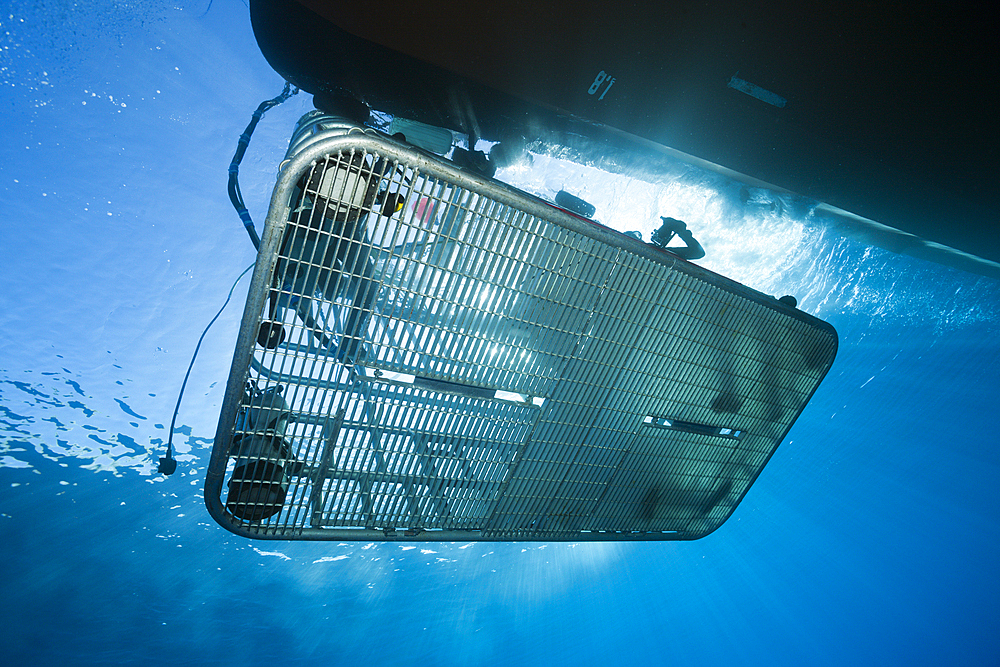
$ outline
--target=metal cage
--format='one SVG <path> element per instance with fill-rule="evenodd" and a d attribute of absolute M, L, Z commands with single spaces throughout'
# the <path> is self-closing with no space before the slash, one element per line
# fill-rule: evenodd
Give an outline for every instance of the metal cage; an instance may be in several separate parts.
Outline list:
<path fill-rule="evenodd" d="M 253 538 L 325 540 L 697 540 L 729 518 L 834 361 L 838 339 L 832 327 L 803 312 L 650 246 L 370 130 L 313 111 L 299 122 L 275 188 L 235 352 L 206 481 L 206 502 L 214 518 L 235 533 Z"/>

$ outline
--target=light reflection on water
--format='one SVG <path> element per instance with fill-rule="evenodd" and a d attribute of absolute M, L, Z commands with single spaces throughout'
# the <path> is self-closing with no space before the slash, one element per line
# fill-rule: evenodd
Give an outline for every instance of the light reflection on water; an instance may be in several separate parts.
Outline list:
<path fill-rule="evenodd" d="M 156 475 L 156 458 L 166 441 L 166 429 L 162 423 L 153 422 L 133 409 L 127 401 L 135 399 L 89 395 L 81 384 L 68 369 L 58 372 L 26 370 L 17 375 L 0 369 L 0 423 L 4 424 L 0 436 L 0 467 L 33 468 L 39 459 L 62 463 L 70 461 L 84 470 L 109 473 L 119 477 L 129 471 L 145 477 Z M 179 462 L 197 464 L 211 446 L 212 438 L 194 435 L 190 426 L 181 425 L 175 431 L 175 449 Z M 156 399 L 156 394 L 148 394 L 148 398 Z"/>
<path fill-rule="evenodd" d="M 0 192 L 5 208 L 0 346 L 0 525 L 6 573 L 2 583 L 4 641 L 14 641 L 10 664 L 400 664 L 475 665 L 507 656 L 519 664 L 616 664 L 624 653 L 640 664 L 670 659 L 677 664 L 808 663 L 990 663 L 996 619 L 995 418 L 1000 283 L 888 253 L 831 234 L 803 202 L 677 165 L 654 179 L 613 176 L 537 153 L 535 170 L 500 174 L 548 197 L 563 188 L 597 205 L 597 219 L 621 231 L 639 230 L 647 240 L 661 214 L 686 220 L 709 253 L 700 264 L 771 295 L 794 294 L 804 309 L 837 325 L 842 350 L 830 375 L 733 520 L 706 541 L 681 544 L 321 544 L 252 542 L 230 535 L 208 518 L 200 493 L 239 317 L 238 298 L 206 340 L 179 417 L 178 472 L 168 479 L 155 473 L 175 398 L 197 337 L 248 260 L 249 245 L 224 195 L 225 168 L 253 106 L 278 92 L 282 84 L 258 54 L 241 2 L 175 10 L 173 3 L 36 3 L 17 0 L 10 11 L 27 22 L 3 25 L 5 111 Z M 301 96 L 270 112 L 257 131 L 242 172 L 248 205 L 260 221 L 292 124 L 309 102 Z"/>

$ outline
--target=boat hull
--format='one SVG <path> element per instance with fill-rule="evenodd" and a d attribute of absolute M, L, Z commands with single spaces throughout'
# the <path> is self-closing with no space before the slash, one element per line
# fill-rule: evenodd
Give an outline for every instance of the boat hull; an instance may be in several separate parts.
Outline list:
<path fill-rule="evenodd" d="M 795 3 L 770 2 L 765 10 L 732 3 L 712 3 L 709 8 L 679 2 L 609 9 L 605 2 L 558 2 L 463 4 L 439 1 L 394 5 L 355 0 L 252 0 L 251 15 L 258 42 L 269 63 L 286 79 L 311 93 L 345 91 L 379 110 L 496 141 L 548 139 L 568 144 L 583 135 L 599 142 L 622 164 L 655 158 L 657 152 L 685 158 L 756 185 L 763 184 L 823 203 L 842 224 L 883 247 L 961 265 L 981 273 L 1000 275 L 1000 235 L 995 204 L 998 140 L 992 121 L 1000 110 L 979 89 L 997 79 L 996 59 L 986 51 L 985 22 L 967 13 L 899 17 L 880 5 L 864 9 L 833 3 L 806 11 Z"/>

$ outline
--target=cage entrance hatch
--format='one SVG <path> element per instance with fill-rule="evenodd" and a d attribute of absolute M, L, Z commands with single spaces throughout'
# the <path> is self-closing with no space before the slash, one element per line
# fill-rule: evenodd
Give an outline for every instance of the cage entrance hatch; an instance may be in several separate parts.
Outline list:
<path fill-rule="evenodd" d="M 322 540 L 638 540 L 697 539 L 717 529 L 732 513 L 821 382 L 837 353 L 837 332 L 818 319 L 688 262 L 389 138 L 314 112 L 300 120 L 274 191 L 233 361 L 206 482 L 206 502 L 214 519 L 237 534 L 255 538 Z"/>

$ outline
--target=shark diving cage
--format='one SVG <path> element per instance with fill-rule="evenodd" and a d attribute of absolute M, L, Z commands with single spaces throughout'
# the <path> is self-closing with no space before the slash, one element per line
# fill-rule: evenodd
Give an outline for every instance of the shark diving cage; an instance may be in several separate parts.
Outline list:
<path fill-rule="evenodd" d="M 730 516 L 823 379 L 837 352 L 837 334 L 831 326 L 788 305 L 636 240 L 382 134 L 315 111 L 300 119 L 275 187 L 244 313 L 205 484 L 205 499 L 212 517 L 232 532 L 251 538 L 301 540 L 501 540 L 505 541 L 690 540 L 710 534 Z"/>

